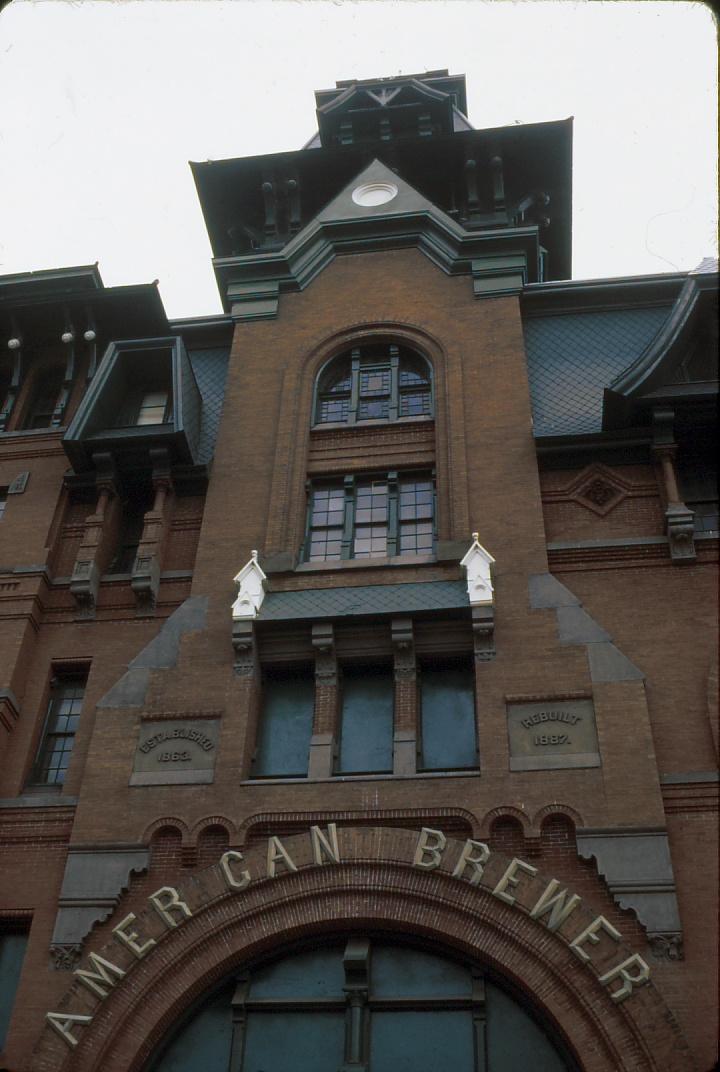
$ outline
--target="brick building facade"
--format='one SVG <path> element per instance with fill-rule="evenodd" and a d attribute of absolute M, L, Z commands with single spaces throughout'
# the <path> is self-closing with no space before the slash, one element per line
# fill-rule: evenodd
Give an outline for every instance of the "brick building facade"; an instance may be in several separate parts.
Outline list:
<path fill-rule="evenodd" d="M 12 1072 L 383 1070 L 710 1070 L 715 1062 L 717 734 L 715 434 L 717 267 L 707 262 L 691 273 L 570 283 L 571 127 L 567 122 L 475 131 L 466 118 L 464 78 L 440 73 L 340 85 L 317 94 L 318 134 L 299 152 L 193 166 L 226 313 L 170 322 L 154 285 L 105 288 L 95 266 L 0 277 L 0 730 L 1 734 L 0 1065 Z"/>

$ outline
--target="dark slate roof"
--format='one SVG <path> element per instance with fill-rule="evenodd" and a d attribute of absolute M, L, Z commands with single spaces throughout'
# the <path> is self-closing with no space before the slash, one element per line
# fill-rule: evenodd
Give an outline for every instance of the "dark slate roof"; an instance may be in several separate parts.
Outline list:
<path fill-rule="evenodd" d="M 617 376 L 636 360 L 667 319 L 671 305 L 650 307 L 560 314 L 525 318 L 524 327 L 535 437 L 591 434 L 602 431 L 603 392 Z"/>
<path fill-rule="evenodd" d="M 222 410 L 229 355 L 229 347 L 216 347 L 212 348 L 189 350 L 189 358 L 202 399 L 202 415 L 198 456 L 199 463 L 206 464 L 212 458 Z"/>
<path fill-rule="evenodd" d="M 432 582 L 333 588 L 268 593 L 259 612 L 258 621 L 279 621 L 297 619 L 324 619 L 348 616 L 373 616 L 464 608 L 469 610 L 469 604 L 466 584 L 462 581 L 436 581 Z"/>

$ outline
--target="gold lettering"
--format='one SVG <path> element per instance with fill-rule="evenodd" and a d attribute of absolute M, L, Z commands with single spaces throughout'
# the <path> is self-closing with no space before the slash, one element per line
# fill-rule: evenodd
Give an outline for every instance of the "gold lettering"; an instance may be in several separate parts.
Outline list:
<path fill-rule="evenodd" d="M 99 984 L 104 983 L 107 988 L 111 988 L 115 985 L 115 981 L 108 973 L 112 973 L 119 979 L 125 976 L 127 972 L 93 952 L 89 952 L 88 959 L 96 970 L 91 972 L 84 969 L 77 969 L 73 974 L 78 977 L 79 981 L 103 1000 L 109 991 Z"/>
<path fill-rule="evenodd" d="M 310 830 L 314 861 L 317 865 L 321 865 L 325 862 L 322 855 L 326 855 L 329 860 L 335 863 L 341 863 L 340 857 L 337 833 L 337 828 L 335 823 L 329 823 L 327 827 L 329 838 L 324 835 L 319 826 L 312 826 Z"/>
<path fill-rule="evenodd" d="M 297 871 L 297 867 L 282 844 L 278 837 L 273 836 L 268 839 L 267 858 L 267 876 L 271 878 L 276 877 L 276 864 L 281 862 L 291 871 Z"/>
<path fill-rule="evenodd" d="M 613 980 L 619 977 L 624 981 L 622 987 L 610 994 L 611 1000 L 618 1003 L 622 1002 L 632 993 L 633 987 L 643 985 L 648 981 L 650 974 L 650 968 L 640 955 L 634 954 L 599 978 L 600 983 L 607 986 Z M 640 971 L 632 976 L 626 969 L 631 965 L 637 965 Z"/>
<path fill-rule="evenodd" d="M 445 847 L 447 839 L 441 831 L 423 827 L 419 836 L 413 860 L 413 866 L 428 870 L 436 868 L 441 863 L 441 854 Z M 435 844 L 430 844 L 430 838 L 434 838 Z M 429 856 L 428 861 L 423 858 Z"/>
<path fill-rule="evenodd" d="M 138 959 L 142 959 L 156 943 L 156 940 L 151 938 L 143 945 L 138 945 L 139 934 L 135 931 L 125 933 L 125 928 L 134 922 L 137 917 L 134 913 L 130 913 L 113 929 L 113 933 Z"/>
<path fill-rule="evenodd" d="M 74 1023 L 79 1023 L 86 1024 L 91 1022 L 93 1017 L 88 1015 L 47 1012 L 46 1019 L 50 1025 L 71 1048 L 78 1046 L 78 1041 L 73 1035 L 70 1029 L 70 1025 Z"/>
<path fill-rule="evenodd" d="M 538 919 L 550 911 L 550 918 L 544 924 L 552 931 L 556 931 L 582 901 L 578 894 L 573 894 L 566 903 L 568 891 L 564 889 L 559 889 L 560 883 L 553 877 L 530 912 L 531 919 Z"/>
<path fill-rule="evenodd" d="M 600 942 L 599 931 L 604 931 L 617 942 L 621 941 L 621 936 L 614 926 L 601 915 L 591 922 L 570 944 L 570 949 L 578 958 L 584 962 L 590 961 L 590 955 L 585 952 L 581 947 L 584 942 L 589 941 L 593 944 L 597 944 Z"/>
<path fill-rule="evenodd" d="M 462 878 L 467 867 L 471 866 L 473 871 L 468 881 L 473 885 L 478 884 L 483 874 L 484 867 L 490 855 L 490 848 L 485 844 L 468 838 L 464 845 L 457 863 L 452 873 L 454 878 Z M 473 856 L 473 850 L 477 850 L 478 855 Z"/>
<path fill-rule="evenodd" d="M 537 874 L 537 869 L 518 858 L 513 858 L 500 880 L 492 891 L 493 895 L 509 905 L 513 905 L 517 899 L 513 896 L 505 891 L 508 886 L 517 887 L 520 881 L 516 874 L 517 871 L 522 871 L 532 876 Z"/>
<path fill-rule="evenodd" d="M 160 889 L 148 897 L 151 904 L 168 927 L 173 928 L 177 927 L 184 920 L 177 920 L 171 915 L 172 910 L 177 910 L 186 918 L 191 917 L 193 913 L 185 902 L 181 900 L 178 891 L 174 888 L 168 886 Z M 167 900 L 163 903 L 166 896 Z"/>
<path fill-rule="evenodd" d="M 227 885 L 230 889 L 241 890 L 247 887 L 251 881 L 251 877 L 249 871 L 243 870 L 240 874 L 239 880 L 233 875 L 231 867 L 231 862 L 243 862 L 243 857 L 241 853 L 233 850 L 228 850 L 221 858 L 220 863 L 221 869 Z"/>

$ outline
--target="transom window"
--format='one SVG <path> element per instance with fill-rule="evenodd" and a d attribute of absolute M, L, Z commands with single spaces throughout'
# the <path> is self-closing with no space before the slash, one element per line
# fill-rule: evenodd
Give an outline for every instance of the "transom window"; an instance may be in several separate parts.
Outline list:
<path fill-rule="evenodd" d="M 397 945 L 359 935 L 340 943 L 301 952 L 237 976 L 196 1011 L 148 1068 L 153 1072 L 319 1072 L 357 1069 L 361 1072 L 567 1072 L 573 1069 L 535 1019 L 501 988 L 485 978 L 482 971 L 421 948 Z"/>
<path fill-rule="evenodd" d="M 430 367 L 426 360 L 407 348 L 389 344 L 373 344 L 356 348 L 334 359 L 319 377 L 315 410 L 315 424 L 352 424 L 368 421 L 393 421 L 399 419 L 432 416 L 432 383 Z"/>
<path fill-rule="evenodd" d="M 434 547 L 434 482 L 430 473 L 401 475 L 393 472 L 382 476 L 368 477 L 349 476 L 337 481 L 314 484 L 309 488 L 309 506 L 304 558 L 309 561 L 335 561 L 347 559 L 392 557 L 398 555 L 431 555 Z"/>

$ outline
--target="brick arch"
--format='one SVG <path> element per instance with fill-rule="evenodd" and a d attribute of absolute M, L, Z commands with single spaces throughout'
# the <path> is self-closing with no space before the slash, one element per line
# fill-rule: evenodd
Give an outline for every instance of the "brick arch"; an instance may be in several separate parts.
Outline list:
<path fill-rule="evenodd" d="M 188 837 L 197 844 L 198 840 L 205 831 L 211 827 L 220 827 L 224 828 L 231 843 L 235 840 L 237 833 L 235 824 L 225 816 L 219 815 L 211 815 L 203 817 L 195 822 Z"/>
<path fill-rule="evenodd" d="M 562 816 L 570 820 L 576 830 L 585 826 L 585 822 L 579 812 L 567 805 L 559 803 L 553 803 L 555 804 L 547 805 L 537 811 L 532 822 L 532 827 L 535 832 L 540 833 L 543 825 L 547 820 L 556 816 Z"/>
<path fill-rule="evenodd" d="M 388 339 L 415 349 L 430 363 L 433 373 L 435 408 L 435 465 L 438 475 L 438 520 L 446 538 L 458 538 L 470 535 L 470 524 L 463 504 L 465 498 L 453 494 L 453 482 L 465 478 L 466 464 L 461 414 L 455 416 L 451 437 L 449 417 L 449 397 L 461 390 L 462 379 L 457 356 L 449 355 L 438 339 L 419 324 L 394 319 L 353 322 L 311 342 L 289 361 L 283 374 L 283 380 L 270 508 L 264 552 L 271 553 L 298 546 L 304 528 L 306 467 L 314 392 L 318 374 L 325 364 L 355 342 Z M 288 457 L 293 460 L 290 468 L 285 464 Z"/>
<path fill-rule="evenodd" d="M 509 806 L 498 806 L 487 813 L 483 818 L 481 825 L 481 836 L 487 837 L 490 836 L 492 828 L 499 820 L 512 819 L 519 822 L 523 833 L 525 837 L 531 836 L 533 832 L 529 817 L 520 809 L 507 805 Z"/>
<path fill-rule="evenodd" d="M 440 870 L 422 871 L 411 866 L 418 833 L 402 829 L 345 829 L 342 864 L 313 865 L 308 836 L 294 835 L 284 842 L 299 871 L 262 880 L 265 845 L 247 851 L 244 864 L 256 878 L 243 892 L 229 892 L 216 865 L 178 883 L 179 893 L 194 907 L 194 915 L 179 927 L 162 932 L 157 948 L 140 961 L 120 958 L 114 941 L 95 951 L 117 963 L 132 964 L 131 973 L 99 1003 L 76 981 L 53 1011 L 95 1014 L 90 1026 L 78 1028 L 79 1044 L 73 1051 L 47 1026 L 34 1051 L 30 1072 L 140 1072 L 150 1055 L 192 1003 L 241 966 L 309 937 L 334 936 L 360 931 L 412 932 L 445 951 L 469 957 L 502 977 L 528 998 L 540 1015 L 552 1023 L 585 1072 L 690 1072 L 694 1063 L 670 1013 L 652 983 L 638 989 L 626 1003 L 615 1005 L 594 974 L 572 955 L 566 943 L 519 908 L 502 903 L 485 889 L 451 877 L 450 871 L 463 843 L 448 840 L 449 863 Z M 159 936 L 156 914 L 148 908 L 133 924 L 142 934 Z M 595 915 L 583 906 L 577 909 L 577 926 L 582 929 Z M 509 859 L 494 853 L 493 867 L 501 874 Z M 618 945 L 618 958 L 631 952 Z"/>
<path fill-rule="evenodd" d="M 150 844 L 155 836 L 163 829 L 173 829 L 180 833 L 181 839 L 181 844 L 184 846 L 188 844 L 190 836 L 190 831 L 188 825 L 180 818 L 174 816 L 160 817 L 147 826 L 142 836 L 142 843 L 146 845 Z"/>

